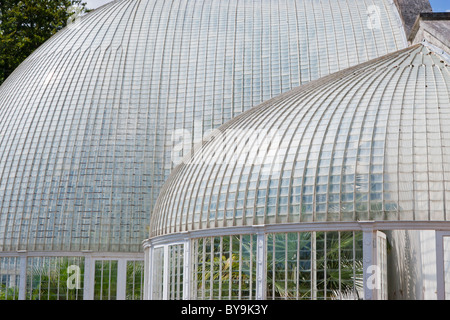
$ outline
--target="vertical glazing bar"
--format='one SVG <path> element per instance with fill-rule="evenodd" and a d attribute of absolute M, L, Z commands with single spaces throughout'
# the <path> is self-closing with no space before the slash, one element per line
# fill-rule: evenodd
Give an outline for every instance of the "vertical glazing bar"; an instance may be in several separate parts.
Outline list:
<path fill-rule="evenodd" d="M 27 266 L 27 258 L 26 254 L 22 254 L 20 257 L 20 269 L 19 288 L 19 300 L 25 300 L 26 298 L 26 284 L 27 280 L 26 276 Z"/>
<path fill-rule="evenodd" d="M 257 262 L 256 277 L 256 300 L 266 300 L 266 278 L 267 280 L 266 273 L 266 240 L 264 232 L 257 232 L 257 245 L 256 258 Z"/>
<path fill-rule="evenodd" d="M 297 233 L 297 239 L 296 250 L 297 254 L 296 255 L 296 261 L 295 280 L 296 296 L 296 300 L 299 300 L 300 294 L 299 289 L 300 291 L 300 257 L 301 243 L 300 238 L 301 240 L 301 233 Z"/>
<path fill-rule="evenodd" d="M 222 260 L 223 255 L 224 257 L 223 246 L 223 237 L 219 237 L 219 246 L 218 263 L 218 267 L 219 275 L 218 280 L 217 280 L 219 285 L 218 298 L 222 300 L 222 290 L 223 276 L 222 267 L 223 269 Z M 213 274 L 213 270 L 214 270 L 212 267 L 211 272 L 211 278 L 212 282 L 214 278 Z M 212 255 L 212 260 L 213 264 L 215 260 L 214 255 Z M 211 299 L 212 298 L 214 297 L 214 291 L 212 291 Z M 212 283 L 212 289 L 214 286 L 213 281 Z M 214 242 L 215 244 L 215 239 Z"/>
<path fill-rule="evenodd" d="M 183 277 L 185 276 L 183 272 L 184 270 L 184 245 L 182 244 L 178 246 L 179 248 L 179 261 L 177 265 L 177 271 L 178 275 L 177 280 L 177 300 L 181 300 L 183 296 Z"/>
<path fill-rule="evenodd" d="M 241 234 L 239 237 L 239 249 L 238 260 L 239 258 L 238 265 L 239 269 L 238 270 L 238 299 L 241 300 L 242 298 L 242 266 L 244 262 L 243 259 L 243 252 L 242 248 L 243 244 L 243 237 Z"/>
<path fill-rule="evenodd" d="M 168 300 L 169 284 L 169 249 L 167 245 L 165 245 L 164 248 L 164 263 L 163 282 L 163 300 Z"/>
<path fill-rule="evenodd" d="M 353 231 L 352 252 L 352 261 L 353 277 L 354 281 L 353 282 L 353 292 L 355 295 L 356 296 L 357 294 L 356 281 L 356 262 L 357 258 L 356 251 L 356 233 L 357 232 Z"/>
<path fill-rule="evenodd" d="M 101 263 L 101 283 L 100 300 L 103 300 L 103 289 L 105 286 L 106 284 L 107 288 L 107 300 L 111 300 L 111 283 L 112 285 L 111 278 L 111 271 L 112 273 L 111 266 L 111 261 L 108 261 L 106 262 L 102 260 Z M 107 273 L 108 275 L 108 279 L 106 283 L 104 282 L 105 278 L 105 265 L 107 265 L 108 269 Z"/>
<path fill-rule="evenodd" d="M 178 254 L 177 245 L 170 245 L 169 247 L 168 245 L 169 259 L 169 264 L 168 268 L 169 276 L 168 295 L 168 299 L 171 300 L 175 299 L 176 295 L 176 270 L 178 259 L 177 252 Z"/>
<path fill-rule="evenodd" d="M 203 300 L 205 299 L 206 287 L 206 260 L 207 262 L 206 258 L 207 252 L 206 254 L 207 245 L 207 241 L 211 241 L 210 240 L 209 238 L 205 238 L 204 240 L 203 238 L 202 244 L 203 248 L 202 249 L 202 258 L 201 262 L 202 266 L 202 275 L 201 280 L 202 278 L 201 293 L 201 299 Z"/>
<path fill-rule="evenodd" d="M 144 251 L 144 275 L 143 279 L 144 281 L 144 285 L 140 288 L 143 288 L 143 299 L 146 300 L 151 300 L 151 290 L 152 284 L 151 279 L 152 269 L 153 267 L 152 262 L 153 260 L 151 255 L 152 251 L 152 247 L 147 247 Z"/>
<path fill-rule="evenodd" d="M 85 269 L 84 279 L 83 296 L 83 300 L 93 300 L 94 294 L 95 271 L 94 269 L 95 265 L 95 264 L 92 259 L 91 255 L 87 254 L 89 255 L 85 255 L 84 264 L 85 262 L 84 271 Z"/>
<path fill-rule="evenodd" d="M 255 299 L 256 295 L 256 286 L 254 289 L 253 284 L 256 280 L 254 277 L 256 277 L 256 272 L 255 267 L 256 267 L 253 263 L 254 260 L 256 263 L 256 248 L 254 248 L 254 245 L 256 245 L 256 235 L 252 235 L 250 241 L 250 258 L 251 256 L 250 265 L 250 270 L 252 270 L 250 273 L 250 280 L 251 278 L 250 285 L 250 298 L 251 300 Z M 253 290 L 255 290 L 255 295 L 253 294 Z M 253 275 L 253 270 L 255 270 L 254 276 Z"/>
<path fill-rule="evenodd" d="M 311 232 L 311 299 L 316 301 L 317 297 L 317 261 L 316 236 L 316 232 Z"/>
<path fill-rule="evenodd" d="M 196 268 L 195 268 L 191 270 L 191 262 L 192 264 L 191 256 L 190 251 L 191 253 L 191 243 L 190 239 L 185 239 L 184 246 L 184 256 L 183 260 L 184 262 L 183 279 L 182 294 L 182 298 L 185 300 L 190 300 L 191 298 L 190 280 L 192 276 L 192 273 L 195 272 Z"/>
<path fill-rule="evenodd" d="M 189 296 L 188 300 L 189 299 L 194 299 L 198 298 L 198 286 L 199 261 L 201 258 L 199 254 L 199 241 L 200 240 L 196 239 L 195 240 L 191 240 L 189 244 L 190 246 L 189 251 L 191 251 L 189 258 L 191 262 L 192 267 L 190 272 L 189 274 L 191 278 L 188 280 L 191 280 L 189 286 L 185 291 L 187 291 Z"/>
<path fill-rule="evenodd" d="M 230 236 L 229 239 L 229 261 L 230 261 L 228 270 L 229 274 L 229 289 L 228 294 L 229 292 L 228 299 L 232 300 L 232 295 L 233 277 L 233 272 L 232 268 L 233 262 L 233 254 L 232 250 L 233 246 L 232 244 L 233 240 L 233 236 Z"/>
<path fill-rule="evenodd" d="M 372 274 L 374 262 L 374 234 L 373 230 L 371 226 L 363 226 L 363 276 L 364 296 L 364 300 L 372 300 L 377 298 L 374 293 L 373 278 L 373 274 Z"/>
<path fill-rule="evenodd" d="M 126 298 L 126 288 L 127 268 L 127 261 L 124 259 L 119 259 L 118 261 L 117 274 L 117 291 L 116 296 L 117 300 L 125 300 Z"/>
<path fill-rule="evenodd" d="M 437 299 L 440 300 L 445 300 L 445 286 L 444 265 L 444 253 L 443 236 L 443 232 L 437 231 L 436 232 L 436 261 L 437 283 Z"/>
<path fill-rule="evenodd" d="M 326 300 L 327 298 L 327 274 L 328 272 L 327 267 L 328 263 L 327 254 L 327 236 L 329 232 L 324 232 L 323 243 L 323 256 L 324 260 L 323 267 L 323 281 L 324 285 L 323 290 L 323 299 Z"/>
<path fill-rule="evenodd" d="M 289 299 L 288 298 L 288 274 L 290 270 L 289 271 L 288 264 L 288 234 L 286 233 L 284 234 L 285 238 L 284 249 L 285 249 L 284 256 L 284 262 L 285 266 L 284 267 L 284 272 L 285 276 L 284 283 L 285 300 Z"/>

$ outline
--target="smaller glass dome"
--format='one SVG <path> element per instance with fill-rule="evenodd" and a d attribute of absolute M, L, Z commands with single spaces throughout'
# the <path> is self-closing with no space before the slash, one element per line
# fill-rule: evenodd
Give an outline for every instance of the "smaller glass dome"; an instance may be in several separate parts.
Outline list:
<path fill-rule="evenodd" d="M 450 138 L 450 70 L 446 61 L 421 43 L 307 84 L 251 109 L 222 126 L 203 141 L 191 157 L 187 157 L 175 170 L 164 186 L 155 207 L 151 221 L 150 237 L 185 231 L 257 225 L 327 221 L 332 222 L 372 220 L 448 221 L 449 217 L 445 209 L 450 206 L 450 146 L 448 142 Z"/>

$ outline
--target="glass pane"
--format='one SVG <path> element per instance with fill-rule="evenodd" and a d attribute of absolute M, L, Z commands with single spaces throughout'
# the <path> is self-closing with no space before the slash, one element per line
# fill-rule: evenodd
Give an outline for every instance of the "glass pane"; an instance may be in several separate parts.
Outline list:
<path fill-rule="evenodd" d="M 198 239 L 193 241 L 193 258 L 194 263 L 193 296 L 194 299 L 254 299 L 256 295 L 256 235 L 234 235 L 232 236 L 217 237 Z"/>
<path fill-rule="evenodd" d="M 444 257 L 444 276 L 445 298 L 446 300 L 450 300 L 450 238 L 449 236 L 445 236 L 443 237 Z"/>
<path fill-rule="evenodd" d="M 144 271 L 144 261 L 127 261 L 127 269 L 126 292 L 126 300 L 143 300 L 143 293 Z"/>
<path fill-rule="evenodd" d="M 163 300 L 163 293 L 164 259 L 164 247 L 159 248 L 155 248 L 153 254 L 153 264 L 152 287 L 152 300 Z"/>
<path fill-rule="evenodd" d="M 183 297 L 183 271 L 184 245 L 174 245 L 169 247 L 169 300 L 181 300 Z"/>
<path fill-rule="evenodd" d="M 116 300 L 117 296 L 117 278 L 118 260 L 96 260 L 95 263 L 95 268 L 94 291 L 94 300 Z"/>
<path fill-rule="evenodd" d="M 28 258 L 27 275 L 27 283 L 26 298 L 29 300 L 83 300 L 84 266 L 84 257 L 34 257 Z"/>
<path fill-rule="evenodd" d="M 19 290 L 20 268 L 20 257 L 0 257 L 0 300 L 18 300 L 19 296 Z"/>
<path fill-rule="evenodd" d="M 362 232 L 303 232 L 301 233 L 280 233 L 267 235 L 267 299 L 357 299 L 362 289 Z"/>

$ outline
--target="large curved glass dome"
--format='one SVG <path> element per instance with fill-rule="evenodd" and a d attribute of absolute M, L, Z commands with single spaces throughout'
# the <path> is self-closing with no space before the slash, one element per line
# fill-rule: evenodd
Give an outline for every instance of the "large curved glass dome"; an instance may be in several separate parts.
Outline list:
<path fill-rule="evenodd" d="M 149 216 L 161 187 L 180 157 L 190 149 L 191 144 L 213 129 L 253 106 L 299 85 L 331 73 L 405 47 L 405 37 L 395 4 L 387 0 L 356 1 L 352 0 L 316 1 L 292 0 L 238 1 L 234 0 L 121 0 L 96 10 L 57 34 L 27 59 L 0 88 L 0 251 L 30 250 L 45 251 L 80 251 L 139 252 L 149 224 Z"/>
<path fill-rule="evenodd" d="M 253 108 L 220 127 L 200 144 L 195 153 L 176 169 L 163 188 L 156 205 L 151 225 L 151 236 L 206 229 L 292 223 L 369 221 L 449 221 L 450 191 L 447 186 L 450 176 L 450 147 L 446 141 L 450 136 L 450 69 L 446 61 L 423 45 L 416 45 L 405 50 L 394 53 L 302 86 Z"/>
<path fill-rule="evenodd" d="M 426 296 L 444 296 L 443 286 L 450 286 L 443 276 L 449 269 L 443 262 L 450 243 L 449 191 L 450 171 L 450 71 L 449 62 L 425 45 L 419 44 L 306 84 L 281 95 L 247 111 L 220 127 L 196 146 L 195 152 L 176 168 L 162 189 L 152 216 L 150 238 L 145 243 L 149 280 L 146 295 L 152 299 L 388 299 L 414 299 Z"/>

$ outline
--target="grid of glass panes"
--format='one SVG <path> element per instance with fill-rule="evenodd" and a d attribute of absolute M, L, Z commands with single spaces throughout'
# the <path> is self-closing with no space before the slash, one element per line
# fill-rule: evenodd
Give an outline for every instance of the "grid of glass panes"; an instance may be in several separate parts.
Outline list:
<path fill-rule="evenodd" d="M 28 257 L 27 273 L 26 294 L 26 300 L 83 300 L 84 276 L 84 257 Z"/>
<path fill-rule="evenodd" d="M 169 273 L 168 294 L 169 300 L 183 300 L 183 293 L 184 263 L 184 244 L 178 245 L 172 245 L 168 247 L 169 253 Z"/>
<path fill-rule="evenodd" d="M 192 292 L 192 299 L 255 299 L 256 295 L 256 235 L 234 235 L 230 236 L 201 238 L 192 241 L 193 246 L 192 253 L 193 257 L 192 270 L 193 277 Z"/>
<path fill-rule="evenodd" d="M 143 300 L 144 280 L 144 261 L 138 260 L 127 260 L 126 289 L 126 295 L 125 300 Z"/>
<path fill-rule="evenodd" d="M 94 288 L 94 300 L 117 300 L 117 288 L 118 266 L 118 260 L 96 260 L 95 263 Z"/>
<path fill-rule="evenodd" d="M 276 233 L 267 235 L 267 299 L 357 299 L 361 297 L 362 285 L 362 232 L 302 232 L 300 233 Z"/>
<path fill-rule="evenodd" d="M 19 291 L 20 269 L 20 262 L 22 260 L 18 257 L 0 257 L 0 300 L 19 300 Z"/>

